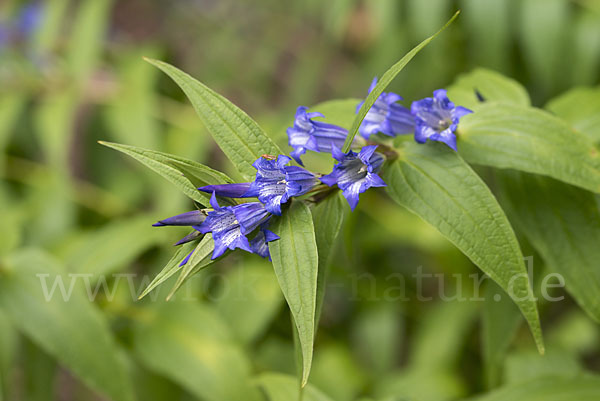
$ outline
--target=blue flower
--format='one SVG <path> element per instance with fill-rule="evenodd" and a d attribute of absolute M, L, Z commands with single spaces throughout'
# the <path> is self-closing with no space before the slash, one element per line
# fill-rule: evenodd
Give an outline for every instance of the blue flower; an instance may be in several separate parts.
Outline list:
<path fill-rule="evenodd" d="M 338 185 L 353 211 L 357 205 L 359 200 L 359 194 L 364 192 L 371 187 L 383 187 L 387 185 L 377 174 L 384 160 L 383 155 L 375 152 L 377 145 L 363 147 L 358 154 L 352 151 L 345 154 L 338 148 L 334 146 L 332 155 L 338 162 L 331 173 L 321 178 L 322 182 L 329 186 Z"/>
<path fill-rule="evenodd" d="M 163 226 L 194 226 L 199 225 L 206 219 L 206 214 L 198 210 L 195 210 L 178 215 L 165 219 L 152 225 L 156 227 Z"/>
<path fill-rule="evenodd" d="M 304 154 L 307 149 L 317 152 L 331 152 L 332 145 L 342 147 L 348 133 L 346 129 L 338 126 L 317 121 L 313 121 L 312 118 L 319 117 L 324 117 L 321 113 L 315 112 L 307 113 L 307 107 L 301 106 L 297 108 L 293 127 L 288 127 L 287 132 L 290 146 L 295 149 L 290 154 L 300 165 L 304 165 L 299 157 Z"/>
<path fill-rule="evenodd" d="M 199 190 L 206 192 L 214 191 L 218 196 L 237 197 L 257 197 L 265 206 L 268 212 L 277 215 L 281 215 L 281 205 L 287 202 L 291 197 L 302 195 L 306 193 L 318 184 L 318 180 L 314 174 L 301 167 L 295 166 L 286 166 L 292 159 L 283 155 L 279 155 L 277 159 L 261 157 L 252 164 L 257 170 L 255 181 L 251 183 L 216 185 L 208 186 L 199 188 Z"/>
<path fill-rule="evenodd" d="M 215 259 L 222 255 L 227 249 L 234 249 L 239 248 L 251 253 L 253 252 L 247 237 L 247 235 L 251 233 L 270 217 L 269 213 L 261 203 L 257 202 L 246 203 L 234 206 L 220 207 L 217 202 L 215 193 L 213 193 L 210 203 L 214 210 L 209 212 L 204 222 L 199 227 L 194 227 L 203 234 L 211 232 L 214 242 L 214 248 L 212 259 Z"/>
<path fill-rule="evenodd" d="M 454 150 L 457 151 L 456 140 L 456 131 L 458 123 L 461 117 L 473 111 L 461 106 L 456 106 L 448 99 L 446 90 L 440 89 L 435 91 L 433 98 L 426 98 L 412 103 L 411 108 L 411 112 L 415 117 L 416 126 L 415 131 L 415 140 L 420 143 L 424 143 L 429 139 L 442 142 Z"/>
<path fill-rule="evenodd" d="M 229 184 L 211 185 L 205 186 L 198 188 L 198 190 L 209 193 L 215 192 L 218 196 L 234 198 L 242 198 L 248 191 L 252 183 L 235 183 L 233 184 Z"/>
<path fill-rule="evenodd" d="M 268 246 L 268 242 L 274 241 L 280 239 L 280 237 L 268 229 L 269 220 L 261 225 L 260 229 L 258 233 L 250 242 L 250 246 L 253 252 L 261 256 L 261 257 L 271 259 Z"/>
<path fill-rule="evenodd" d="M 314 174 L 301 167 L 293 166 L 286 166 L 291 160 L 289 157 L 281 155 L 275 160 L 261 157 L 252 164 L 257 170 L 256 179 L 251 185 L 245 196 L 257 197 L 265 206 L 268 211 L 276 215 L 281 215 L 281 204 L 285 203 L 292 197 L 302 195 L 306 193 L 318 184 L 318 180 Z"/>
<path fill-rule="evenodd" d="M 380 132 L 386 135 L 394 137 L 400 134 L 413 133 L 415 124 L 410 110 L 396 102 L 403 99 L 400 95 L 391 92 L 387 93 L 383 92 L 377 99 L 366 115 L 359 129 L 360 134 L 367 139 L 372 135 Z M 371 93 L 377 83 L 377 79 L 375 76 L 367 93 Z M 365 101 L 358 103 L 355 113 L 358 113 Z"/>
<path fill-rule="evenodd" d="M 203 211 L 195 210 L 178 215 L 165 219 L 153 224 L 154 227 L 169 226 L 187 226 L 198 227 L 206 219 L 206 215 Z M 175 243 L 175 245 L 181 245 L 194 240 L 201 236 L 201 233 L 196 229 L 194 231 Z"/>

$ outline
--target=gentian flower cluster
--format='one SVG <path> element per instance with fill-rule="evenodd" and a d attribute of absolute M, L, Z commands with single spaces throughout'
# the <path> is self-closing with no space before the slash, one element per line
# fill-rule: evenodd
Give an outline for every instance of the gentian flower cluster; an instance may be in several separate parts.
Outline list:
<path fill-rule="evenodd" d="M 373 141 L 373 135 L 380 133 L 391 137 L 412 132 L 417 143 L 425 143 L 427 139 L 443 142 L 456 151 L 456 130 L 460 118 L 471 111 L 463 107 L 454 105 L 447 97 L 445 89 L 435 90 L 433 98 L 427 98 L 413 102 L 410 109 L 398 104 L 402 97 L 394 93 L 382 93 L 376 100 L 358 130 L 368 143 L 361 147 L 362 139 L 353 141 L 353 146 L 358 152 L 351 150 L 344 154 L 341 149 L 349 132 L 345 128 L 312 119 L 319 117 L 324 118 L 323 114 L 316 112 L 308 112 L 305 106 L 298 107 L 292 127 L 287 129 L 289 144 L 293 149 L 290 154 L 295 161 L 302 166 L 301 157 L 307 150 L 330 153 L 336 162 L 331 172 L 326 175 L 316 174 L 302 167 L 289 165 L 292 159 L 284 155 L 273 156 L 264 155 L 256 160 L 253 164 L 257 171 L 255 179 L 251 182 L 203 186 L 198 190 L 212 194 L 209 202 L 212 209 L 192 211 L 160 221 L 154 226 L 190 226 L 195 230 L 175 244 L 179 245 L 196 239 L 210 232 L 214 241 L 213 259 L 220 257 L 229 249 L 241 249 L 270 259 L 268 243 L 280 238 L 268 228 L 273 215 L 278 216 L 285 212 L 282 208 L 290 199 L 336 186 L 342 191 L 352 210 L 358 205 L 360 194 L 372 187 L 385 187 L 387 183 L 378 175 L 387 156 L 376 151 L 379 145 Z M 257 198 L 259 202 L 250 202 L 221 207 L 217 201 L 217 196 L 232 198 Z M 369 94 L 377 83 L 375 78 L 369 89 Z M 180 264 L 186 264 L 190 257 L 191 253 Z M 363 103 L 356 108 L 357 113 Z"/>
<path fill-rule="evenodd" d="M 456 106 L 448 99 L 446 89 L 435 90 L 433 98 L 425 98 L 412 103 L 410 110 L 396 103 L 403 98 L 395 93 L 382 93 L 377 99 L 365 117 L 359 129 L 362 136 L 369 140 L 372 134 L 380 133 L 392 137 L 402 134 L 414 133 L 415 140 L 419 143 L 425 143 L 428 139 L 442 142 L 456 151 L 456 130 L 461 117 L 473 111 L 461 106 Z M 369 88 L 369 94 L 378 82 L 376 77 Z M 364 101 L 357 105 L 357 114 Z"/>

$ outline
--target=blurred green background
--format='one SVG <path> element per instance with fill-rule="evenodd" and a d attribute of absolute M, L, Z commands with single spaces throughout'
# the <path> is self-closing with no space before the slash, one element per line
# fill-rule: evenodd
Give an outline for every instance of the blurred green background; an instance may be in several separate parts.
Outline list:
<path fill-rule="evenodd" d="M 187 0 L 163 1 L 51 0 L 34 3 L 3 0 L 0 9 L 0 271 L 29 270 L 30 289 L 41 283 L 33 273 L 79 274 L 75 287 L 85 301 L 85 282 L 99 290 L 92 304 L 76 307 L 63 303 L 35 304 L 20 284 L 1 276 L 4 294 L 23 295 L 20 319 L 0 309 L 0 391 L 7 400 L 89 400 L 108 399 L 171 400 L 261 400 L 270 391 L 255 392 L 255 384 L 284 382 L 289 378 L 264 372 L 295 373 L 293 335 L 286 308 L 269 264 L 252 255 L 234 254 L 196 275 L 169 304 L 163 301 L 172 283 L 165 283 L 152 298 L 135 303 L 135 296 L 167 262 L 175 250 L 172 246 L 186 231 L 151 228 L 153 221 L 191 209 L 192 203 L 167 182 L 134 161 L 96 143 L 107 140 L 178 154 L 236 175 L 176 85 L 141 58 L 147 56 L 164 60 L 182 69 L 242 107 L 286 149 L 285 128 L 292 124 L 295 108 L 337 98 L 362 98 L 371 82 L 413 46 L 439 28 L 458 9 L 463 10 L 458 20 L 411 62 L 390 87 L 410 104 L 476 67 L 486 67 L 516 79 L 527 87 L 536 107 L 574 86 L 596 86 L 600 79 L 600 0 L 303 0 Z M 540 307 L 549 351 L 545 360 L 538 356 L 524 324 L 510 313 L 513 304 L 482 302 L 441 302 L 438 287 L 445 284 L 446 296 L 458 290 L 454 273 L 466 280 L 479 270 L 433 229 L 387 199 L 382 193 L 367 193 L 357 211 L 347 220 L 332 265 L 310 383 L 335 401 L 360 399 L 437 401 L 458 399 L 536 374 L 600 369 L 598 328 L 569 299 Z M 47 345 L 45 319 L 61 322 L 80 334 L 64 332 L 63 348 Z M 425 272 L 447 274 L 424 282 L 429 301 L 415 299 L 419 284 L 412 275 L 420 268 Z M 105 343 L 111 359 L 85 361 L 86 350 Z M 524 244 L 524 255 L 533 255 L 535 271 L 544 271 L 540 259 Z M 124 369 L 118 380 L 111 378 L 110 360 Z M 488 321 L 496 309 L 507 322 Z"/>

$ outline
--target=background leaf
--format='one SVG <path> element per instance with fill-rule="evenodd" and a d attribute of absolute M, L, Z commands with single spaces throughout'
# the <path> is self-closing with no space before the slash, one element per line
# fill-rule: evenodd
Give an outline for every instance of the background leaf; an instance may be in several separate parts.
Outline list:
<path fill-rule="evenodd" d="M 112 339 L 108 326 L 103 317 L 84 296 L 79 286 L 74 287 L 71 296 L 65 301 L 58 288 L 48 302 L 45 297 L 44 288 L 38 275 L 44 275 L 47 285 L 46 289 L 50 291 L 56 279 L 63 279 L 66 290 L 70 288 L 70 279 L 62 268 L 52 258 L 38 251 L 22 251 L 8 259 L 6 265 L 9 267 L 1 272 L 0 289 L 0 305 L 16 326 L 35 343 L 67 367 L 85 383 L 93 389 L 117 401 L 131 401 L 133 397 L 128 376 L 117 356 L 117 349 Z"/>
<path fill-rule="evenodd" d="M 243 344 L 250 344 L 256 341 L 264 333 L 282 305 L 283 299 L 277 280 L 269 263 L 257 259 L 253 254 L 243 265 L 226 275 L 224 281 L 226 285 L 222 288 L 222 293 L 216 301 L 216 309 L 221 317 L 229 323 L 236 338 Z"/>
<path fill-rule="evenodd" d="M 506 386 L 485 395 L 472 399 L 472 401 L 499 401 L 520 400 L 535 401 L 539 400 L 548 401 L 570 401 L 574 400 L 585 401 L 590 401 L 597 400 L 600 396 L 600 377 L 589 375 L 581 375 L 583 376 L 570 377 L 552 376 L 544 377 L 531 381 Z"/>
<path fill-rule="evenodd" d="M 484 104 L 489 102 L 496 103 L 512 104 L 516 106 L 529 106 L 531 102 L 528 94 L 521 84 L 494 71 L 482 68 L 478 68 L 468 73 L 460 75 L 448 89 L 448 96 L 456 105 L 460 105 L 475 111 L 483 103 L 477 98 L 476 91 L 485 99 Z"/>
<path fill-rule="evenodd" d="M 578 303 L 596 322 L 600 322 L 600 272 L 597 267 L 600 254 L 596 239 L 600 237 L 600 213 L 598 209 L 597 196 L 589 192 L 548 178 L 517 172 L 506 171 L 498 176 L 503 189 L 502 193 L 516 226 L 522 231 L 541 256 L 551 272 L 558 273 L 564 277 L 566 289 Z"/>
<path fill-rule="evenodd" d="M 485 299 L 482 310 L 482 323 L 481 336 L 484 365 L 485 380 L 488 388 L 493 388 L 498 386 L 501 381 L 502 369 L 505 357 L 511 343 L 522 320 L 521 314 L 517 307 L 511 299 L 502 295 L 502 289 L 495 283 L 490 281 L 486 283 L 485 294 Z"/>
<path fill-rule="evenodd" d="M 434 143 L 423 145 L 410 142 L 405 142 L 399 152 L 398 160 L 388 163 L 384 170 L 384 179 L 388 185 L 387 191 L 394 200 L 434 226 L 464 253 L 482 270 L 501 286 L 515 301 L 527 319 L 539 350 L 543 353 L 543 344 L 537 309 L 523 261 L 523 256 L 513 231 L 505 215 L 487 186 L 457 154 L 442 144 Z M 514 285 L 510 292 L 511 278 Z"/>
<path fill-rule="evenodd" d="M 153 216 L 143 215 L 115 221 L 97 229 L 78 233 L 73 241 L 64 246 L 59 253 L 65 263 L 68 270 L 77 273 L 92 274 L 96 277 L 112 273 L 118 269 L 128 265 L 142 253 L 151 247 L 157 245 L 166 238 L 164 230 L 152 229 Z"/>
<path fill-rule="evenodd" d="M 297 381 L 294 377 L 278 373 L 262 373 L 256 380 L 257 384 L 264 389 L 269 401 L 285 401 L 298 399 L 299 395 Z M 310 384 L 303 389 L 302 400 L 304 401 L 333 401 Z"/>
<path fill-rule="evenodd" d="M 137 324 L 134 329 L 136 355 L 141 362 L 150 369 L 167 377 L 180 384 L 198 398 L 209 401 L 257 401 L 262 399 L 249 381 L 250 362 L 239 345 L 235 343 L 228 328 L 213 311 L 195 301 L 171 301 L 152 308 L 138 309 L 134 318 Z"/>
<path fill-rule="evenodd" d="M 289 307 L 297 328 L 302 356 L 302 386 L 306 385 L 312 364 L 313 344 L 315 333 L 315 317 L 317 289 L 318 263 L 318 254 L 312 217 L 309 209 L 302 201 L 294 201 L 286 211 L 271 223 L 272 231 L 279 235 L 280 239 L 269 244 L 274 269 L 280 286 Z"/>
<path fill-rule="evenodd" d="M 600 106 L 600 88 L 575 88 L 558 97 L 551 100 L 545 107 L 545 108 L 568 122 L 572 128 L 588 136 L 593 142 L 600 142 L 600 113 L 598 113 Z"/>

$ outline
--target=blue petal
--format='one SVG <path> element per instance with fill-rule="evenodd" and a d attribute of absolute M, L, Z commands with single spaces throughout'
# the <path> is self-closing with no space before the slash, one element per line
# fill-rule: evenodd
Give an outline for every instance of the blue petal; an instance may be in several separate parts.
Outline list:
<path fill-rule="evenodd" d="M 244 196 L 250 187 L 251 183 L 235 183 L 233 184 L 212 185 L 204 186 L 197 189 L 201 191 L 209 193 L 216 193 L 217 196 L 236 198 L 240 198 Z"/>
<path fill-rule="evenodd" d="M 370 165 L 370 160 L 378 146 L 376 145 L 369 145 L 371 146 L 366 146 L 361 149 L 358 155 L 359 159 L 366 165 Z"/>
<path fill-rule="evenodd" d="M 365 179 L 368 184 L 368 187 L 386 187 L 387 185 L 385 182 L 378 174 L 374 173 L 369 173 Z"/>
<path fill-rule="evenodd" d="M 210 201 L 210 205 L 212 206 L 214 210 L 220 210 L 221 208 L 218 203 L 215 192 L 213 191 Z"/>
<path fill-rule="evenodd" d="M 165 219 L 152 225 L 156 227 L 163 226 L 190 226 L 199 225 L 205 220 L 206 216 L 205 214 L 198 210 L 195 210 L 178 215 Z"/>
<path fill-rule="evenodd" d="M 453 114 L 453 118 L 459 119 L 463 116 L 467 114 L 473 113 L 473 111 L 469 109 L 462 106 L 458 106 L 454 109 Z"/>
<path fill-rule="evenodd" d="M 350 206 L 352 211 L 355 209 L 358 204 L 359 200 L 359 196 L 361 187 L 361 182 L 357 182 L 347 187 L 342 193 L 348 202 Z"/>
<path fill-rule="evenodd" d="M 232 207 L 232 210 L 239 225 L 240 225 L 242 234 L 248 234 L 253 231 L 269 217 L 269 213 L 263 204 L 256 202 L 251 202 Z"/>

